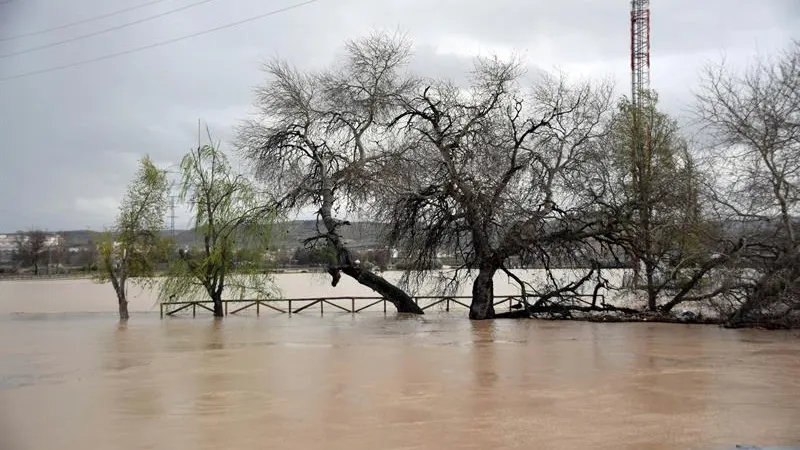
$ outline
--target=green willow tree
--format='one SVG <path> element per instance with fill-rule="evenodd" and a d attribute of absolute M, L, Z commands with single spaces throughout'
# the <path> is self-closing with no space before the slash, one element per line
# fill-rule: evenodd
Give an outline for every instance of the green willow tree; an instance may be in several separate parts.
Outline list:
<path fill-rule="evenodd" d="M 268 249 L 271 230 L 276 215 L 266 205 L 250 180 L 234 172 L 225 154 L 214 144 L 209 134 L 209 144 L 201 145 L 184 155 L 181 164 L 181 181 L 179 197 L 182 201 L 188 202 L 194 215 L 194 230 L 202 241 L 192 248 L 179 250 L 179 257 L 172 263 L 159 292 L 159 300 L 165 303 L 186 298 L 208 297 L 213 301 L 213 312 L 215 317 L 223 317 L 223 294 L 227 293 L 240 299 L 251 293 L 260 297 L 271 295 L 275 290 L 263 260 L 245 264 L 237 263 L 243 249 L 262 253 Z"/>
<path fill-rule="evenodd" d="M 107 232 L 98 247 L 98 263 L 99 269 L 94 281 L 101 283 L 111 282 L 118 299 L 120 320 L 129 319 L 127 283 L 132 281 L 142 285 L 150 285 L 154 280 L 156 264 L 166 254 L 167 242 L 159 236 L 163 227 L 167 207 L 168 185 L 165 173 L 156 167 L 148 155 L 140 160 L 138 173 L 128 187 L 127 192 L 122 202 L 117 220 L 112 229 Z"/>

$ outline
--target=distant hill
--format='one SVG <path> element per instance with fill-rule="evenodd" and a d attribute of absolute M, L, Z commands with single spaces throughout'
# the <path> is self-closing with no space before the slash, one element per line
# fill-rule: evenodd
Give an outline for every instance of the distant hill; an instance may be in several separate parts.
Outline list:
<path fill-rule="evenodd" d="M 303 240 L 321 234 L 316 228 L 316 222 L 311 220 L 291 221 L 279 224 L 273 229 L 272 237 L 275 247 L 281 247 L 294 248 L 302 245 Z M 354 248 L 367 248 L 379 245 L 384 224 L 376 222 L 355 222 L 350 225 L 341 227 L 342 236 L 347 244 Z M 202 239 L 191 230 L 176 230 L 176 240 L 179 246 L 190 245 Z"/>
<path fill-rule="evenodd" d="M 299 220 L 278 224 L 273 231 L 273 240 L 275 246 L 293 248 L 302 245 L 303 240 L 320 234 L 316 229 L 316 222 L 312 220 Z M 379 245 L 384 225 L 378 222 L 368 222 L 354 222 L 350 225 L 341 228 L 342 235 L 348 245 L 354 248 L 367 248 Z M 102 232 L 87 230 L 67 230 L 57 232 L 64 238 L 66 246 L 82 246 L 87 245 L 91 242 L 98 242 L 102 237 Z M 184 246 L 199 242 L 201 238 L 191 230 L 175 230 L 175 237 L 178 245 Z M 162 235 L 166 237 L 171 235 L 171 230 L 163 230 Z"/>

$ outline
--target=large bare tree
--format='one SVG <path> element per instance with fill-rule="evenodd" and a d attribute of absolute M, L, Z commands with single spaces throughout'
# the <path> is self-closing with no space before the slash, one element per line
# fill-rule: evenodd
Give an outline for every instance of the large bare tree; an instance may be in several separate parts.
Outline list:
<path fill-rule="evenodd" d="M 345 55 L 334 68 L 318 72 L 302 72 L 277 59 L 264 66 L 269 82 L 256 90 L 256 116 L 239 129 L 239 145 L 247 158 L 255 164 L 257 174 L 274 192 L 283 210 L 298 210 L 311 206 L 316 209 L 319 234 L 305 240 L 310 245 L 320 243 L 333 249 L 337 257 L 329 266 L 333 286 L 337 285 L 342 273 L 380 294 L 395 305 L 398 311 L 421 314 L 421 310 L 406 292 L 354 261 L 339 231 L 349 224 L 343 217 L 367 202 L 377 181 L 371 168 L 387 156 L 403 150 L 396 146 L 391 132 L 384 124 L 396 110 L 397 100 L 413 85 L 413 81 L 403 75 L 402 70 L 410 55 L 410 44 L 402 38 L 385 34 L 375 34 L 368 37 L 348 42 Z"/>
<path fill-rule="evenodd" d="M 526 283 L 507 269 L 505 264 L 511 257 L 528 255 L 547 260 L 553 246 L 584 240 L 593 233 L 597 224 L 580 213 L 591 200 L 583 183 L 591 178 L 586 170 L 593 157 L 610 105 L 612 91 L 609 85 L 586 82 L 569 82 L 565 76 L 541 75 L 531 91 L 521 88 L 523 70 L 517 62 L 488 59 L 477 61 L 470 87 L 463 88 L 449 81 L 429 80 L 419 85 L 414 94 L 403 98 L 403 112 L 394 119 L 394 127 L 403 131 L 408 151 L 396 154 L 383 169 L 382 179 L 391 187 L 386 189 L 384 215 L 392 225 L 390 240 L 411 259 L 411 269 L 423 273 L 442 252 L 453 253 L 462 264 L 458 271 L 478 269 L 473 284 L 469 318 L 488 319 L 495 317 L 493 279 L 498 270 L 504 272 L 520 284 L 524 298 Z M 576 287 L 574 283 L 554 290 L 568 290 Z"/>
<path fill-rule="evenodd" d="M 800 41 L 793 41 L 789 47 L 774 57 L 757 59 L 743 71 L 733 70 L 723 63 L 709 65 L 706 69 L 697 95 L 696 112 L 704 131 L 715 146 L 718 195 L 716 199 L 726 213 L 727 221 L 733 232 L 743 239 L 746 250 L 738 260 L 734 283 L 738 288 L 729 299 L 731 303 L 726 320 L 729 326 L 739 326 L 764 320 L 786 321 L 800 309 L 800 251 L 797 232 L 797 217 L 800 204 Z"/>

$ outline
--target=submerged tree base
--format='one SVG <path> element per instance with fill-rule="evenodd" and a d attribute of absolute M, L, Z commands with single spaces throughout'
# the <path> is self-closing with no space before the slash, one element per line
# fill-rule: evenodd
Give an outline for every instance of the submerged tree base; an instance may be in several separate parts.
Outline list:
<path fill-rule="evenodd" d="M 599 307 L 571 306 L 554 304 L 543 306 L 532 306 L 528 309 L 519 309 L 512 311 L 494 314 L 496 319 L 520 319 L 565 320 L 610 323 L 623 323 L 637 322 L 718 325 L 727 328 L 756 328 L 772 330 L 800 329 L 800 321 L 779 320 L 774 318 L 763 318 L 756 320 L 741 321 L 734 324 L 727 322 L 724 318 L 704 316 L 693 313 L 682 313 L 678 314 L 659 312 L 640 311 L 636 309 L 615 307 L 607 305 L 605 308 Z"/>

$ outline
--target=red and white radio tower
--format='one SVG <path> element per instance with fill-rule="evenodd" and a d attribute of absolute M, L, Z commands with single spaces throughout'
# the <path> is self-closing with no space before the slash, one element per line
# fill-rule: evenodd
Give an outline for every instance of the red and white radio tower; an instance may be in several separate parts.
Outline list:
<path fill-rule="evenodd" d="M 634 106 L 642 107 L 642 96 L 648 96 L 650 89 L 650 0 L 631 0 L 631 59 L 632 81 L 632 95 L 631 99 Z"/>
<path fill-rule="evenodd" d="M 649 114 L 650 97 L 650 0 L 631 0 L 631 68 L 632 74 L 631 81 L 632 85 L 631 98 L 634 114 L 634 124 L 643 134 L 636 133 L 632 142 L 632 159 L 635 163 L 630 166 L 634 180 L 642 180 L 651 162 L 652 149 L 651 126 Z M 634 255 L 632 259 L 633 267 L 633 277 L 631 281 L 633 287 L 639 286 L 643 267 L 639 258 Z"/>

